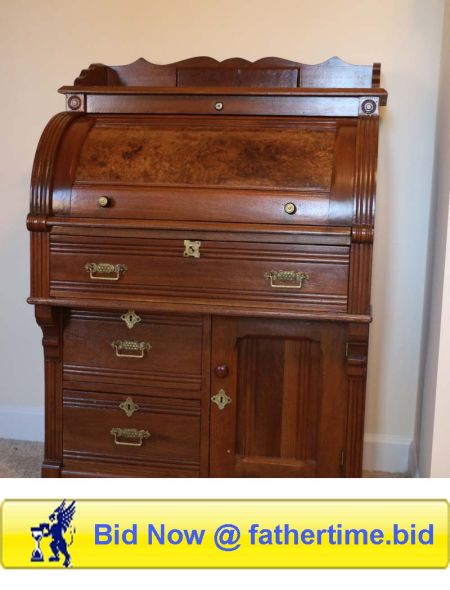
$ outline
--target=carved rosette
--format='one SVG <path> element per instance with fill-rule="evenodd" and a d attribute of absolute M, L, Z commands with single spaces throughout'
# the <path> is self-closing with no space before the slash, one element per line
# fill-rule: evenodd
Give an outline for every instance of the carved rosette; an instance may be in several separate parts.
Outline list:
<path fill-rule="evenodd" d="M 361 97 L 359 103 L 359 116 L 379 116 L 379 97 L 371 97 L 369 98 L 365 97 Z"/>
<path fill-rule="evenodd" d="M 72 112 L 83 112 L 85 109 L 85 98 L 84 94 L 67 94 L 66 97 L 66 110 Z"/>

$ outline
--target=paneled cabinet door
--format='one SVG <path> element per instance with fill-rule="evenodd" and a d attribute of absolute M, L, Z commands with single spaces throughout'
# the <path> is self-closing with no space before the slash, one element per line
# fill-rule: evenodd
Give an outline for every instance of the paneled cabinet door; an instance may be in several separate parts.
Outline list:
<path fill-rule="evenodd" d="M 215 317 L 213 321 L 212 341 L 210 476 L 215 477 L 338 477 L 343 475 L 342 464 L 345 441 L 347 381 L 345 367 L 346 327 L 339 324 L 270 319 Z"/>

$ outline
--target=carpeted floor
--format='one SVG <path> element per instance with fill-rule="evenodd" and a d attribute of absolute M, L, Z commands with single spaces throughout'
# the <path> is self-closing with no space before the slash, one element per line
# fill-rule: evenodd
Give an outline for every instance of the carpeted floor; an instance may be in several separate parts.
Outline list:
<path fill-rule="evenodd" d="M 0 477 L 5 478 L 24 478 L 28 477 L 35 478 L 40 477 L 40 470 L 43 457 L 43 452 L 44 448 L 42 443 L 4 439 L 0 439 Z"/>
<path fill-rule="evenodd" d="M 40 470 L 43 457 L 43 444 L 36 442 L 21 441 L 5 439 L 0 439 L 0 478 L 36 478 L 40 477 Z M 376 471 L 368 471 L 364 473 L 364 477 L 373 478 L 401 478 L 410 477 L 406 474 L 398 473 L 391 473 Z"/>

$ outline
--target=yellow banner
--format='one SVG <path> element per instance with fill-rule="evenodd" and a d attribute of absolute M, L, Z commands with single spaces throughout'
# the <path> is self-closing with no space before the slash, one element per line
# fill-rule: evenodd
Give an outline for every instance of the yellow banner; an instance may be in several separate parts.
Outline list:
<path fill-rule="evenodd" d="M 448 564 L 448 505 L 446 501 L 401 501 L 329 500 L 325 501 L 279 500 L 141 500 L 65 500 L 31 501 L 12 500 L 3 502 L 1 525 L 1 561 L 5 568 L 309 568 L 445 568 Z"/>

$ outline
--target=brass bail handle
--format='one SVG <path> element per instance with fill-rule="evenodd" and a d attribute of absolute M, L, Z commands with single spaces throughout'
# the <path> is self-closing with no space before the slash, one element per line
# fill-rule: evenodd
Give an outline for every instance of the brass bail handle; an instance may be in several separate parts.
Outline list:
<path fill-rule="evenodd" d="M 89 274 L 89 278 L 92 280 L 118 281 L 123 273 L 126 272 L 127 268 L 124 264 L 114 264 L 101 262 L 97 263 L 93 262 L 90 262 L 85 265 L 85 269 Z"/>
<path fill-rule="evenodd" d="M 115 427 L 111 429 L 110 433 L 114 438 L 114 444 L 118 445 L 127 446 L 134 446 L 141 447 L 144 439 L 148 439 L 151 435 L 147 430 L 138 430 L 134 428 L 125 428 Z M 122 438 L 128 439 L 137 442 L 133 442 L 118 440 Z"/>
<path fill-rule="evenodd" d="M 264 274 L 264 278 L 270 282 L 270 287 L 273 288 L 301 289 L 305 281 L 309 280 L 310 277 L 308 273 L 304 272 L 281 270 L 277 271 L 273 270 L 274 271 L 269 271 Z"/>
<path fill-rule="evenodd" d="M 128 358 L 135 358 L 140 359 L 144 358 L 146 352 L 150 351 L 152 347 L 150 343 L 142 341 L 142 342 L 123 340 L 116 340 L 111 343 L 112 348 L 115 350 L 115 354 L 117 357 Z"/>

